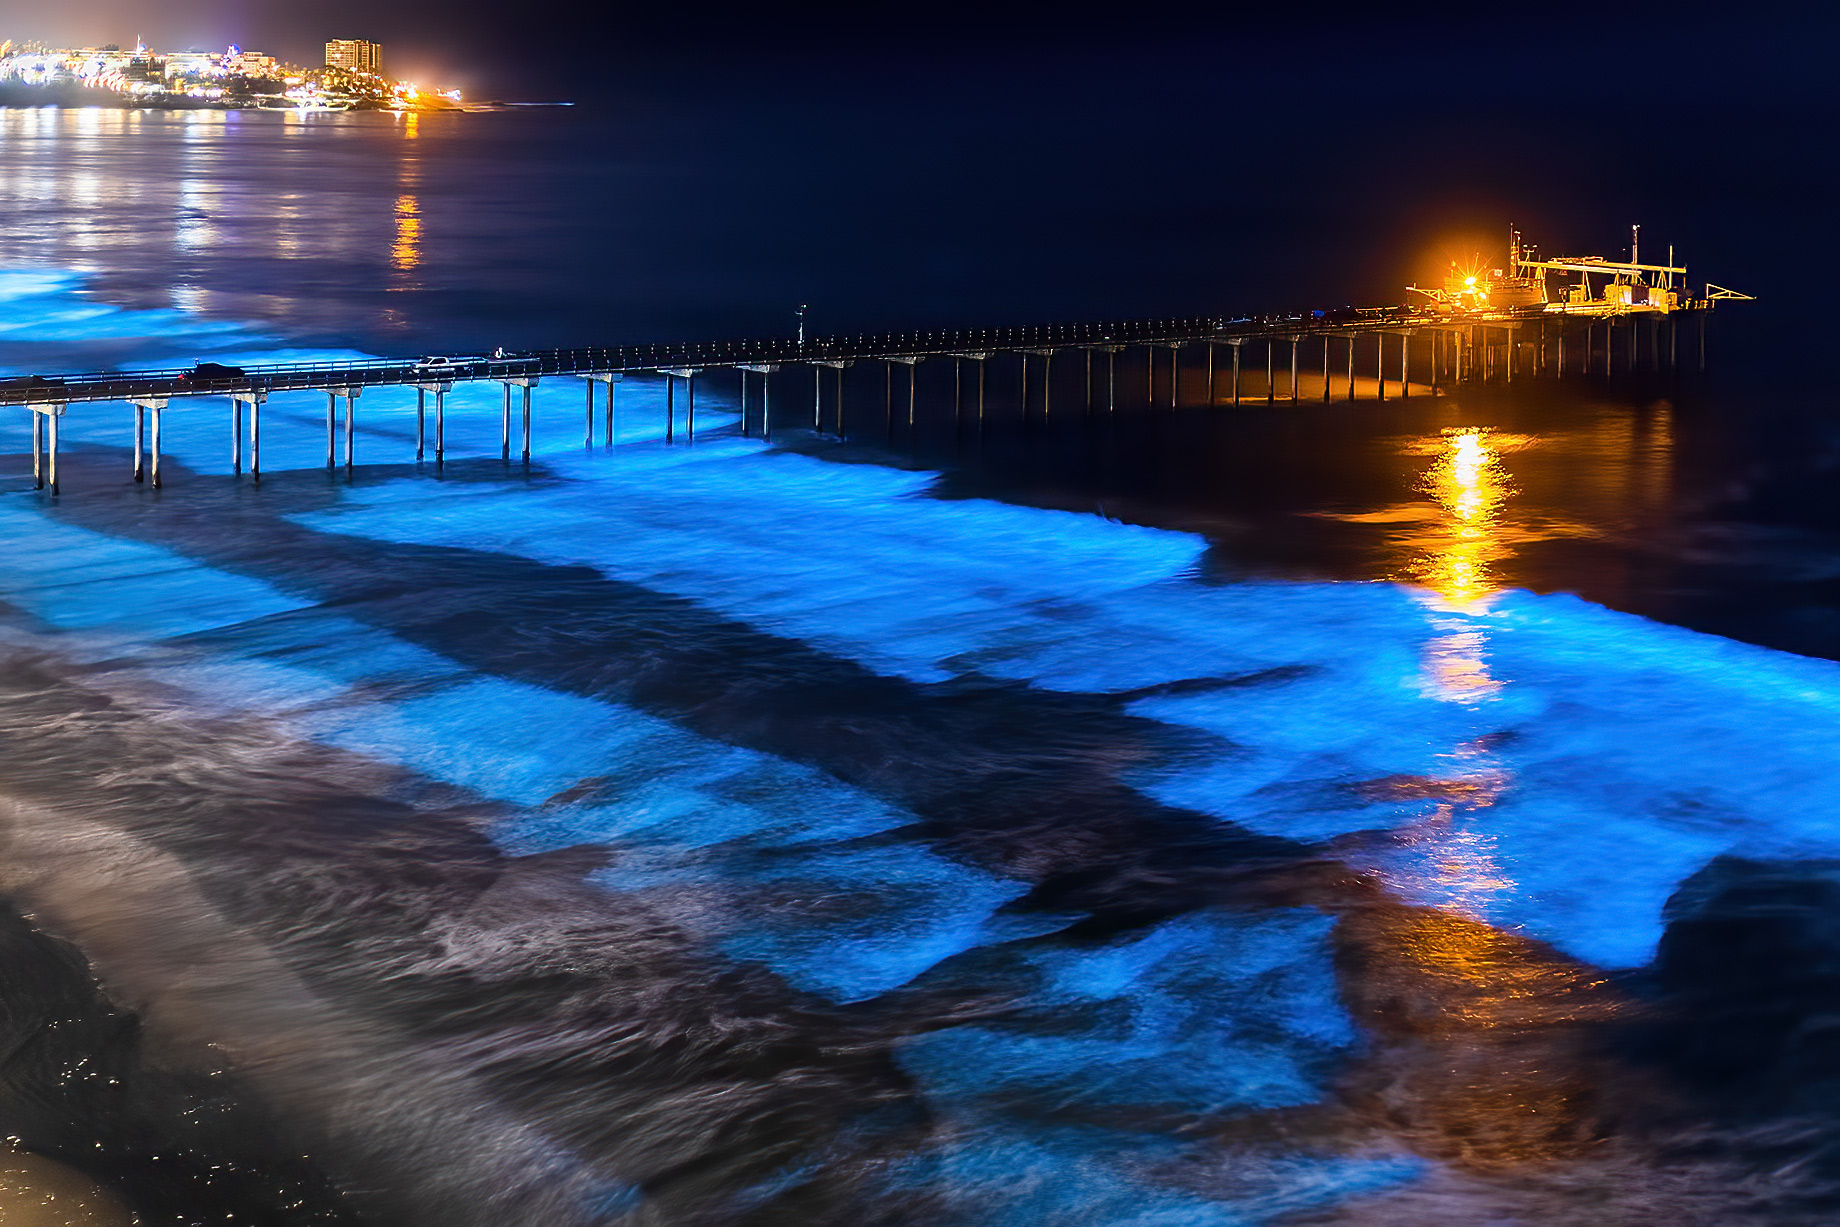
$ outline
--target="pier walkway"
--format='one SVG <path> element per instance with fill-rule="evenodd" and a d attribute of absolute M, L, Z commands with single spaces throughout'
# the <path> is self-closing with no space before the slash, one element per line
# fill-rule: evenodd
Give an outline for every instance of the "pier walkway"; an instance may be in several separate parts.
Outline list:
<path fill-rule="evenodd" d="M 1261 401 L 1354 399 L 1358 382 L 1384 401 L 1390 383 L 1400 395 L 1470 383 L 1677 369 L 1681 351 L 1679 322 L 1695 321 L 1691 355 L 1703 371 L 1709 298 L 1684 300 L 1667 310 L 1603 303 L 1584 311 L 1535 306 L 1488 311 L 1387 307 L 1261 317 L 1168 319 L 989 329 L 577 348 L 365 361 L 227 367 L 205 362 L 188 369 L 31 375 L 0 381 L 0 405 L 31 409 L 36 484 L 57 493 L 58 421 L 75 405 L 111 402 L 133 407 L 135 480 L 159 480 L 161 413 L 175 401 L 225 397 L 230 401 L 233 471 L 242 473 L 245 452 L 244 409 L 248 409 L 247 451 L 251 473 L 259 478 L 261 406 L 273 392 L 326 392 L 326 464 L 336 466 L 337 402 L 344 399 L 344 464 L 355 464 L 354 403 L 366 388 L 413 387 L 418 393 L 416 460 L 428 450 L 426 402 L 432 397 L 435 459 L 444 455 L 445 396 L 457 382 L 495 382 L 504 386 L 502 455 L 511 457 L 514 389 L 522 396 L 522 458 L 529 456 L 532 391 L 543 379 L 576 378 L 586 383 L 585 431 L 592 442 L 596 427 L 595 386 L 604 384 L 608 439 L 613 437 L 614 385 L 631 375 L 659 375 L 667 379 L 667 441 L 674 435 L 676 384 L 684 383 L 688 432 L 694 434 L 696 376 L 726 370 L 739 375 L 743 433 L 750 431 L 749 374 L 759 375 L 758 425 L 764 438 L 774 429 L 770 376 L 788 367 L 812 370 L 812 427 L 823 429 L 823 373 L 860 363 L 878 362 L 908 369 L 907 412 L 912 423 L 916 363 L 944 358 L 984 363 L 1001 354 L 1021 357 L 1023 412 L 1028 413 L 1028 359 L 1044 360 L 1043 409 L 1052 393 L 1053 357 L 1064 350 L 1085 355 L 1087 407 L 1095 404 L 1094 358 L 1105 356 L 1103 407 L 1119 410 L 1116 356 L 1129 347 L 1145 350 L 1143 397 L 1127 395 L 1126 408 L 1183 408 L 1183 352 L 1205 355 L 1206 405 L 1241 403 L 1247 354 L 1262 366 Z M 889 416 L 893 425 L 893 375 L 889 375 Z M 981 420 L 984 379 L 977 381 Z M 1279 395 L 1287 372 L 1289 396 Z"/>

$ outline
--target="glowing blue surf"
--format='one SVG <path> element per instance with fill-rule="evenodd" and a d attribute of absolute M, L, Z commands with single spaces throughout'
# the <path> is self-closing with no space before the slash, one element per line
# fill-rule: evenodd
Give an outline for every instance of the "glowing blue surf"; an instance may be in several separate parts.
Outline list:
<path fill-rule="evenodd" d="M 929 475 L 830 464 L 722 436 L 666 450 L 659 388 L 634 382 L 621 391 L 622 449 L 584 451 L 579 384 L 538 390 L 536 482 L 441 484 L 422 476 L 341 489 L 336 506 L 301 521 L 331 534 L 494 551 L 599 570 L 876 669 L 925 682 L 981 674 L 1064 691 L 1117 692 L 1199 677 L 1268 679 L 1132 702 L 1131 713 L 1216 736 L 1223 748 L 1135 781 L 1155 797 L 1270 833 L 1326 841 L 1401 897 L 1486 918 L 1608 967 L 1650 958 L 1668 894 L 1713 855 L 1840 856 L 1840 795 L 1830 764 L 1840 702 L 1840 666 L 1736 644 L 1561 598 L 1512 593 L 1464 613 L 1392 584 L 1205 584 L 1194 578 L 1200 539 L 1055 511 L 929 498 Z M 239 708 L 515 807 L 496 835 L 516 852 L 601 842 L 617 851 L 600 882 L 644 897 L 736 958 L 761 961 L 798 987 L 844 1001 L 886 993 L 968 954 L 1010 949 L 1037 984 L 1019 1025 L 952 1028 L 910 1043 L 901 1057 L 930 1103 L 974 1141 L 913 1158 L 896 1176 L 939 1193 L 957 1222 L 1254 1223 L 1412 1176 L 1412 1163 L 1300 1160 L 1245 1170 L 1230 1195 L 1183 1190 L 1164 1171 L 1179 1146 L 1148 1134 L 1069 1125 L 1067 1112 L 1155 1106 L 1185 1117 L 1310 1103 L 1354 1038 L 1332 992 L 1322 917 L 1188 917 L 1091 949 L 1035 941 L 1066 918 L 1019 919 L 1004 910 L 1022 886 L 879 835 L 910 818 L 801 765 L 709 741 L 642 713 L 481 674 L 270 588 L 146 546 L 68 528 L 25 494 L 0 509 L 0 528 L 34 546 L 0 593 L 76 653 L 100 657 L 146 643 L 146 669 L 218 708 Z M 155 336 L 148 348 L 228 360 L 310 356 L 173 313 L 85 313 L 66 279 L 0 281 L 15 323 L 35 310 L 68 335 Z M 278 395 L 265 413 L 264 468 L 312 470 L 324 463 L 323 398 Z M 360 462 L 408 462 L 413 452 L 414 394 L 378 392 L 359 400 Z M 170 411 L 166 446 L 199 473 L 228 473 L 227 408 L 220 403 Z M 449 457 L 498 455 L 500 391 L 471 387 L 450 399 Z M 127 414 L 113 407 L 66 418 L 68 445 L 122 452 Z M 0 442 L 21 449 L 25 423 L 13 418 Z M 825 905 L 802 914 L 770 902 L 791 897 Z M 704 397 L 704 426 L 733 420 Z"/>

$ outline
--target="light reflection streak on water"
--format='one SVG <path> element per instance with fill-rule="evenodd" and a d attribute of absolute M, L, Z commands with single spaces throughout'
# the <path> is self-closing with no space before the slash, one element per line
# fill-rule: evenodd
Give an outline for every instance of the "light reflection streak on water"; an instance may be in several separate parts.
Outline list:
<path fill-rule="evenodd" d="M 405 273 L 416 268 L 421 262 L 422 219 L 418 190 L 421 177 L 419 156 L 413 153 L 404 153 L 399 164 L 398 179 L 401 190 L 394 207 L 395 230 L 391 253 L 391 266 L 397 273 Z M 402 137 L 405 142 L 419 140 L 419 116 L 411 111 L 403 117 Z M 399 279 L 394 289 L 415 289 L 416 283 L 412 279 Z"/>
<path fill-rule="evenodd" d="M 1435 445 L 1437 458 L 1420 483 L 1443 512 L 1443 523 L 1425 538 L 1412 570 L 1430 588 L 1433 635 L 1424 643 L 1421 673 L 1426 694 L 1441 701 L 1477 708 L 1497 697 L 1505 683 L 1490 673 L 1485 615 L 1489 597 L 1498 589 L 1489 565 L 1506 551 L 1501 539 L 1502 511 L 1515 491 L 1491 432 L 1484 428 L 1453 428 L 1420 446 L 1424 451 Z M 1485 919 L 1491 903 L 1516 887 L 1499 862 L 1496 840 L 1478 821 L 1505 789 L 1509 780 L 1481 747 L 1465 744 L 1449 753 L 1452 770 L 1435 782 L 1444 794 L 1430 813 L 1399 832 L 1411 855 L 1406 894 L 1458 915 Z"/>
<path fill-rule="evenodd" d="M 1579 1105 L 1589 1101 L 1586 1067 L 1549 1036 L 1552 1024 L 1617 1009 L 1576 964 L 1499 927 L 1503 905 L 1522 890 L 1504 862 L 1495 809 L 1514 779 L 1483 737 L 1460 742 L 1440 756 L 1448 766 L 1425 779 L 1405 778 L 1383 786 L 1396 801 L 1428 803 L 1428 810 L 1399 827 L 1376 869 L 1391 891 L 1408 903 L 1384 928 L 1378 980 L 1423 1005 L 1417 1015 L 1370 1017 L 1368 1023 L 1394 1039 L 1434 1032 L 1445 1039 L 1437 1060 L 1416 1070 L 1404 1119 L 1415 1146 L 1428 1155 L 1486 1167 L 1546 1160 L 1574 1152 L 1589 1123 Z M 1421 442 L 1413 451 L 1436 456 L 1420 485 L 1442 514 L 1418 540 L 1411 573 L 1425 585 L 1431 633 L 1422 646 L 1421 679 L 1427 697 L 1485 713 L 1507 685 L 1489 667 L 1489 605 L 1499 586 L 1490 565 L 1510 552 L 1503 538 L 1503 511 L 1516 491 L 1503 463 L 1500 442 L 1485 428 L 1458 428 Z"/>
<path fill-rule="evenodd" d="M 284 267 L 252 286 L 251 270 L 279 261 L 369 267 L 368 284 L 387 276 L 391 289 L 418 289 L 427 254 L 425 170 L 420 157 L 420 116 L 406 114 L 384 129 L 381 116 L 300 116 L 292 112 L 228 114 L 220 111 L 117 111 L 104 108 L 0 108 L 0 212 L 8 221 L 0 240 L 0 259 L 99 273 L 104 293 L 121 280 L 172 307 L 250 312 L 273 301 L 268 287 L 289 284 L 293 275 Z M 321 181 L 353 147 L 380 153 L 331 193 L 320 193 Z M 267 310 L 268 314 L 296 314 L 298 299 Z M 340 199 L 362 200 L 366 207 L 327 206 Z M 150 262 L 145 250 L 150 241 L 164 252 Z"/>
<path fill-rule="evenodd" d="M 1505 552 L 1499 533 L 1500 512 L 1513 491 L 1490 432 L 1480 428 L 1445 431 L 1436 463 L 1424 479 L 1424 487 L 1445 513 L 1442 539 L 1433 541 L 1414 569 L 1431 588 L 1457 608 L 1472 606 L 1495 589 L 1490 564 Z"/>
<path fill-rule="evenodd" d="M 401 272 L 413 269 L 420 263 L 421 218 L 419 202 L 416 196 L 408 193 L 398 197 L 395 207 L 395 238 L 392 250 L 392 266 Z"/>

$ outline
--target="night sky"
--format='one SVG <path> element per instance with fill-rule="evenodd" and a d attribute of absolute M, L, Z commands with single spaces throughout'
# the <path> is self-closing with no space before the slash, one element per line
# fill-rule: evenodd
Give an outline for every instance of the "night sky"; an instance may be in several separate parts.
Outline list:
<path fill-rule="evenodd" d="M 1288 88 L 1263 96 L 1264 103 L 1306 107 L 1373 96 L 1374 91 L 1457 102 L 1537 95 L 1563 82 L 1580 94 L 1596 94 L 1599 111 L 1630 116 L 1632 107 L 1614 96 L 1633 87 L 1665 107 L 1671 94 L 1825 96 L 1837 23 L 1824 7 L 1655 4 L 1443 6 L 1324 3 L 1301 6 L 1255 6 L 1164 0 L 1120 4 L 947 0 L 927 4 L 767 3 L 715 0 L 698 3 L 522 3 L 480 0 L 327 0 L 287 5 L 240 0 L 96 0 L 48 6 L 35 0 L 0 0 L 0 35 L 62 43 L 129 43 L 137 33 L 158 47 L 215 49 L 232 41 L 302 62 L 315 62 L 327 37 L 367 37 L 386 44 L 396 72 L 467 78 L 481 89 L 510 94 L 583 93 L 651 63 L 709 56 L 762 54 L 790 64 L 820 51 L 846 51 L 895 59 L 939 58 L 949 63 L 1002 54 L 1019 67 L 1070 48 L 1103 49 L 1171 68 L 1205 57 L 1219 75 L 1278 76 Z"/>
<path fill-rule="evenodd" d="M 466 90 L 472 99 L 572 100 L 611 116 L 643 116 L 654 133 L 682 119 L 686 141 L 715 141 L 753 169 L 753 199 L 771 198 L 770 214 L 711 216 L 709 242 L 757 242 L 744 227 L 852 229 L 899 261 L 974 259 L 1004 296 L 996 315 L 1058 315 L 1067 295 L 1030 300 L 1031 272 L 1091 259 L 1097 283 L 1140 286 L 1141 295 L 1094 294 L 1113 314 L 1198 312 L 1231 300 L 1277 311 L 1400 298 L 1402 280 L 1435 277 L 1452 257 L 1497 249 L 1511 220 L 1545 251 L 1623 257 L 1632 221 L 1656 256 L 1672 241 L 1701 276 L 1757 294 L 1771 305 L 1747 316 L 1794 343 L 1826 344 L 1825 324 L 1808 311 L 1832 295 L 1809 263 L 1823 253 L 1840 173 L 1833 140 L 1836 19 L 1825 10 L 1698 4 L 1396 7 L 1327 3 L 1283 9 L 1146 0 L 1108 6 L 1091 3 L 773 4 L 485 3 L 480 0 L 328 0 L 284 5 L 235 0 L 91 0 L 79 6 L 0 0 L 0 35 L 67 43 L 146 40 L 157 47 L 241 45 L 312 63 L 330 36 L 379 40 L 391 75 Z M 939 305 L 880 303 L 878 319 L 920 321 L 978 310 L 975 276 L 968 297 Z M 984 266 L 1006 250 L 1017 257 L 1007 270 Z"/>

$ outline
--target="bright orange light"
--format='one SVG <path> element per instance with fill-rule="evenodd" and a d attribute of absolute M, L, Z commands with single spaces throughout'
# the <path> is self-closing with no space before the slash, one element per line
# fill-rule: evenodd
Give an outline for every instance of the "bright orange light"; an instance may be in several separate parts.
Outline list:
<path fill-rule="evenodd" d="M 1423 488 L 1442 507 L 1447 517 L 1444 540 L 1422 559 L 1417 569 L 1428 585 L 1451 602 L 1467 606 L 1495 589 L 1488 564 L 1504 552 L 1497 530 L 1498 514 L 1512 491 L 1498 453 L 1485 429 L 1456 429 L 1445 432 L 1438 459 L 1424 479 Z"/>

